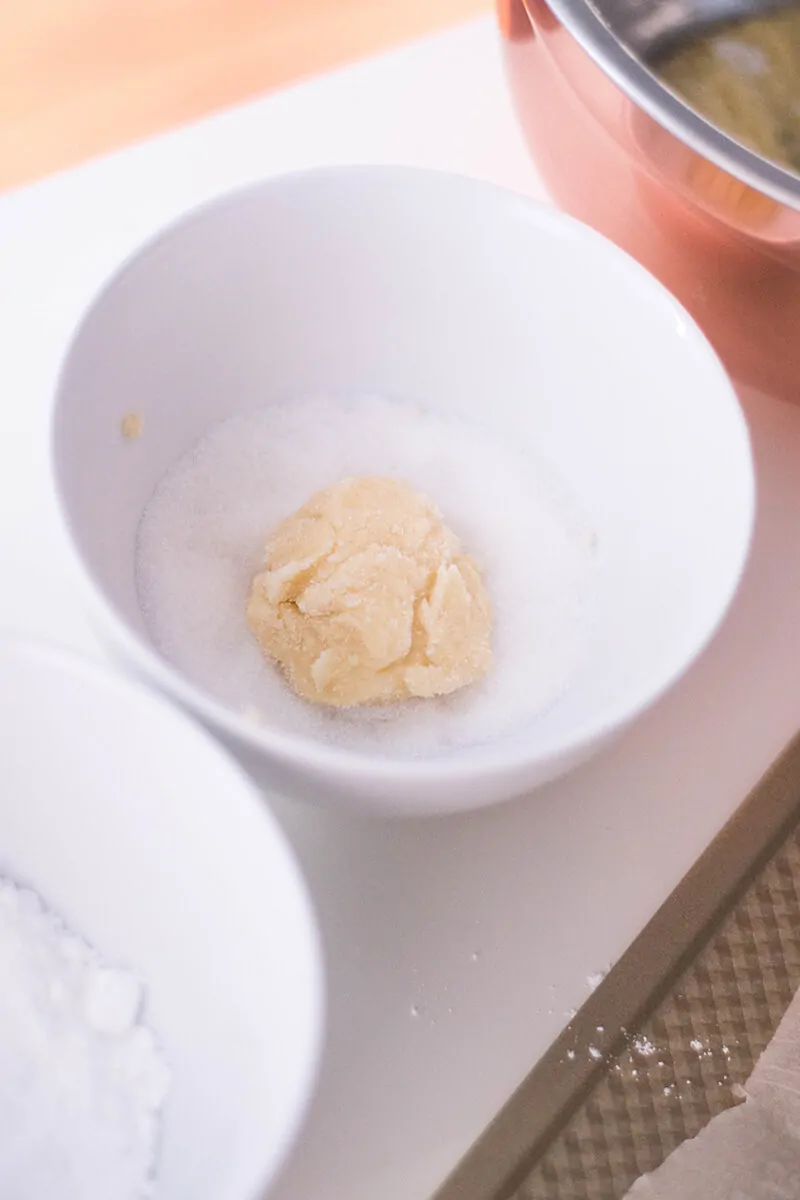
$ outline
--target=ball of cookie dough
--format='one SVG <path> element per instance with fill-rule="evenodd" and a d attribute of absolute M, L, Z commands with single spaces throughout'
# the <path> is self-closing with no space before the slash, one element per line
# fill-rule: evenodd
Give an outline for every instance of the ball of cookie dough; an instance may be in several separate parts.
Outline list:
<path fill-rule="evenodd" d="M 491 667 L 491 607 L 480 571 L 432 503 L 405 483 L 388 477 L 348 478 L 317 494 L 273 532 L 267 541 L 263 569 L 255 576 L 245 615 L 263 654 L 280 666 L 294 690 L 309 701 L 340 707 L 389 703 L 414 697 L 431 697 L 451 693 L 483 677 Z"/>

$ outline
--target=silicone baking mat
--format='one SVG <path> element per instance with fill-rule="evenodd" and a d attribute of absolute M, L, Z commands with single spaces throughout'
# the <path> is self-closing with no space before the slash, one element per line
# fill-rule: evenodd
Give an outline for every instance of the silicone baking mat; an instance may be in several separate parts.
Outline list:
<path fill-rule="evenodd" d="M 774 1032 L 800 982 L 800 739 L 798 735 L 541 1061 L 436 1196 L 436 1200 L 619 1200 L 640 1174 L 654 1169 L 684 1139 L 695 1136 L 715 1114 L 740 1101 L 740 1089 Z"/>

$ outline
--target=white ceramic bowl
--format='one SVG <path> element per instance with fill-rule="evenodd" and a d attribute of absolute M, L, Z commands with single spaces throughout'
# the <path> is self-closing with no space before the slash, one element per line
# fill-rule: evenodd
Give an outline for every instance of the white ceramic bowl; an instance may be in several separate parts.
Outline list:
<path fill-rule="evenodd" d="M 755 502 L 747 429 L 731 385 L 705 339 L 675 300 L 639 266 L 597 235 L 566 217 L 483 183 L 434 173 L 388 168 L 341 168 L 272 179 L 187 215 L 124 265 L 86 314 L 67 356 L 57 394 L 54 427 L 55 476 L 70 536 L 88 579 L 103 632 L 129 664 L 198 714 L 250 762 L 296 792 L 326 801 L 340 799 L 373 811 L 424 813 L 468 808 L 510 797 L 568 770 L 625 727 L 681 675 L 711 637 L 734 593 L 747 555 Z M 437 758 L 412 760 L 357 753 L 248 723 L 180 676 L 151 646 L 141 618 L 134 582 L 134 544 L 140 515 L 162 474 L 215 422 L 280 399 L 319 393 L 386 393 L 480 421 L 548 457 L 591 518 L 599 534 L 598 619 L 585 664 L 567 695 L 520 735 Z M 133 454 L 119 434 L 121 414 L 139 411 L 147 430 Z"/>
<path fill-rule="evenodd" d="M 145 1018 L 159 1036 L 172 1070 L 172 1086 L 164 1108 L 158 1179 L 159 1200 L 256 1200 L 276 1174 L 299 1127 L 313 1087 L 322 1023 L 322 978 L 316 928 L 304 886 L 284 837 L 253 784 L 204 731 L 154 693 L 63 654 L 19 640 L 0 639 L 0 873 L 34 888 L 74 931 L 89 939 L 109 962 L 136 970 L 146 983 Z"/>

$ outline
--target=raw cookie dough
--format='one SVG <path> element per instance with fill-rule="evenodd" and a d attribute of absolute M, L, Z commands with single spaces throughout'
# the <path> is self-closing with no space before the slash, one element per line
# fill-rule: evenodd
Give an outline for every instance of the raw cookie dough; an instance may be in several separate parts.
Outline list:
<path fill-rule="evenodd" d="M 385 477 L 348 478 L 316 495 L 277 528 L 267 542 L 263 569 L 255 576 L 246 617 L 263 653 L 280 665 L 294 690 L 309 701 L 342 707 L 448 694 L 484 676 L 491 666 L 491 607 L 479 570 L 430 501 L 403 482 Z"/>

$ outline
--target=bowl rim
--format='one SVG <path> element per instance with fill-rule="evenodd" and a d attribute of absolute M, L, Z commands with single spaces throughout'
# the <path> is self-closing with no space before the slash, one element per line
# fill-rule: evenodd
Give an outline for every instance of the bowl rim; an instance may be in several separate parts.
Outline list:
<path fill-rule="evenodd" d="M 455 173 L 426 168 L 376 165 L 322 166 L 277 174 L 229 191 L 184 211 L 127 255 L 85 305 L 76 320 L 62 354 L 51 401 L 49 428 L 49 466 L 61 523 L 88 600 L 90 611 L 128 662 L 137 665 L 146 678 L 212 728 L 269 761 L 324 777 L 379 784 L 408 783 L 431 784 L 481 780 L 547 763 L 568 755 L 577 757 L 624 728 L 655 704 L 687 671 L 716 634 L 736 594 L 749 557 L 755 521 L 756 484 L 752 448 L 746 419 L 731 381 L 706 336 L 680 302 L 634 258 L 587 225 L 553 207 L 490 182 Z M 186 678 L 130 627 L 108 598 L 90 563 L 84 558 L 61 483 L 58 431 L 66 375 L 84 327 L 126 275 L 182 228 L 275 187 L 310 185 L 336 178 L 352 181 L 372 175 L 401 184 L 425 183 L 460 190 L 482 190 L 515 215 L 563 239 L 565 235 L 607 257 L 610 266 L 625 270 L 643 294 L 652 293 L 670 308 L 682 329 L 681 345 L 691 339 L 718 380 L 717 396 L 726 400 L 732 438 L 740 442 L 741 500 L 744 509 L 739 550 L 726 581 L 716 589 L 722 598 L 716 612 L 709 617 L 690 654 L 663 671 L 644 694 L 532 750 L 508 746 L 504 739 L 465 748 L 457 756 L 405 757 L 375 755 L 321 742 L 310 736 L 270 729 L 229 708 Z"/>
<path fill-rule="evenodd" d="M 310 985 L 308 996 L 308 1017 L 296 1042 L 298 1047 L 295 1097 L 292 1104 L 280 1104 L 281 1124 L 279 1135 L 265 1151 L 255 1183 L 246 1200 L 257 1200 L 278 1177 L 305 1123 L 317 1087 L 324 1046 L 326 1022 L 326 983 L 321 932 L 310 890 L 291 842 L 271 809 L 268 798 L 235 759 L 197 720 L 158 692 L 105 663 L 42 638 L 0 630 L 0 674 L 4 663 L 17 658 L 24 663 L 38 661 L 48 669 L 108 693 L 126 707 L 133 703 L 154 713 L 158 722 L 181 726 L 196 741 L 205 744 L 205 752 L 216 758 L 273 844 L 282 860 L 291 892 L 283 896 L 294 908 L 298 943 Z"/>

